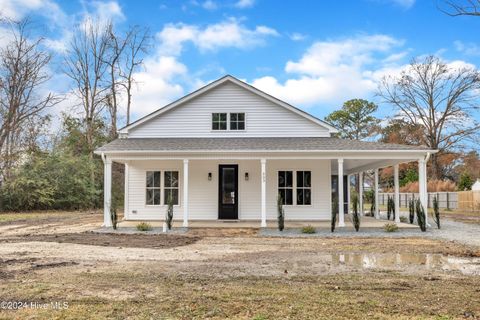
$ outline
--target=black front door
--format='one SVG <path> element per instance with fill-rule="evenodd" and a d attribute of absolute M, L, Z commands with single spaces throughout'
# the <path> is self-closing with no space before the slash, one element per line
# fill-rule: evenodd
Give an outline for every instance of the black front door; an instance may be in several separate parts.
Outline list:
<path fill-rule="evenodd" d="M 238 165 L 219 165 L 219 219 L 238 219 Z"/>

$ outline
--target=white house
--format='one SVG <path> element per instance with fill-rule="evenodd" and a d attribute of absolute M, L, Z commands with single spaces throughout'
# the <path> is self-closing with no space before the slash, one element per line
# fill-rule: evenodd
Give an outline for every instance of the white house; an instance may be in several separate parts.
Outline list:
<path fill-rule="evenodd" d="M 378 187 L 378 167 L 395 166 L 396 195 L 398 200 L 398 164 L 413 161 L 419 161 L 420 195 L 423 206 L 427 204 L 426 175 L 426 163 L 430 154 L 436 151 L 423 147 L 345 140 L 332 137 L 337 130 L 327 123 L 299 109 L 231 76 L 225 76 L 119 130 L 119 138 L 95 151 L 103 157 L 105 172 L 104 226 L 111 226 L 110 214 L 111 190 L 111 162 L 125 163 L 125 189 L 124 220 L 164 220 L 169 194 L 174 198 L 174 220 L 183 220 L 183 226 L 187 227 L 190 220 L 216 220 L 220 219 L 257 220 L 262 227 L 267 226 L 267 221 L 277 219 L 277 195 L 281 195 L 285 206 L 286 220 L 331 220 L 332 199 L 339 199 L 339 226 L 343 226 L 348 200 L 347 176 L 369 170 L 375 170 Z"/>

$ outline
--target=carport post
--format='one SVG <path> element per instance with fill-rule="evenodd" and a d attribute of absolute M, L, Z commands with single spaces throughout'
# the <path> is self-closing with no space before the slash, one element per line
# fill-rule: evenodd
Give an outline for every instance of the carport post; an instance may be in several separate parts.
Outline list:
<path fill-rule="evenodd" d="M 374 193 L 375 200 L 374 198 L 375 204 L 375 218 L 378 219 L 379 219 L 379 169 L 375 169 L 374 178 L 375 181 L 374 181 L 375 195 Z"/>
<path fill-rule="evenodd" d="M 396 223 L 400 223 L 400 204 L 399 185 L 399 165 L 397 164 L 395 165 L 394 166 L 394 192 L 395 212 L 395 221 Z"/>
<path fill-rule="evenodd" d="M 343 165 L 344 159 L 342 159 L 344 158 L 338 159 L 338 207 L 339 221 L 338 225 L 339 227 L 343 227 L 345 226 L 344 217 L 344 192 L 343 187 L 344 189 L 343 182 Z"/>
<path fill-rule="evenodd" d="M 189 160 L 184 158 L 183 163 L 183 208 L 183 227 L 188 227 L 188 220 L 189 214 L 188 210 L 189 206 L 189 195 L 188 191 L 189 187 L 188 188 L 189 174 Z"/>
<path fill-rule="evenodd" d="M 261 227 L 264 228 L 267 226 L 266 221 L 266 159 L 261 159 L 261 210 Z"/>
<path fill-rule="evenodd" d="M 347 213 L 350 213 L 351 203 L 351 189 L 350 191 L 351 185 L 351 175 L 347 175 Z"/>
<path fill-rule="evenodd" d="M 111 206 L 111 200 L 112 178 L 112 160 L 108 158 L 102 154 L 102 159 L 104 163 L 104 220 L 103 227 L 112 227 L 112 222 L 110 210 Z"/>
<path fill-rule="evenodd" d="M 364 172 L 362 171 L 363 172 L 359 172 L 359 197 L 358 195 L 359 201 L 359 206 L 360 216 L 363 216 L 364 214 L 364 203 L 363 199 L 364 189 L 364 184 L 363 180 L 364 176 Z"/>

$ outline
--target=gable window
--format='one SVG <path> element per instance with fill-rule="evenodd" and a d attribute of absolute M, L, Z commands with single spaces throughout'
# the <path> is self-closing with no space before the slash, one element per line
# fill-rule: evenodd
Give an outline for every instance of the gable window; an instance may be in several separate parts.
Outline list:
<path fill-rule="evenodd" d="M 245 113 L 230 113 L 230 130 L 245 130 Z"/>
<path fill-rule="evenodd" d="M 160 180 L 161 174 L 160 176 L 160 171 L 147 171 L 146 174 L 146 204 L 149 205 L 160 205 L 160 201 L 161 187 Z"/>
<path fill-rule="evenodd" d="M 297 171 L 296 174 L 296 204 L 299 205 L 311 205 L 311 172 L 309 171 Z"/>
<path fill-rule="evenodd" d="M 212 113 L 212 130 L 227 130 L 227 113 Z"/>
<path fill-rule="evenodd" d="M 178 176 L 178 171 L 165 171 L 164 174 L 164 202 L 167 206 L 168 204 L 169 198 L 171 195 L 173 202 L 174 205 L 178 205 L 179 201 L 178 200 L 179 185 Z"/>
<path fill-rule="evenodd" d="M 282 199 L 283 204 L 286 205 L 292 205 L 293 203 L 293 172 L 291 171 L 279 171 L 278 174 L 278 192 Z"/>

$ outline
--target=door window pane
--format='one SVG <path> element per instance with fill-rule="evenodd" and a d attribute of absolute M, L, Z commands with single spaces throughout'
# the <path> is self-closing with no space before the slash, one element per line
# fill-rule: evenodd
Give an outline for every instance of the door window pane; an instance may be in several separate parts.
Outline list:
<path fill-rule="evenodd" d="M 235 204 L 235 169 L 233 168 L 222 168 L 223 172 L 222 173 L 222 204 Z"/>

